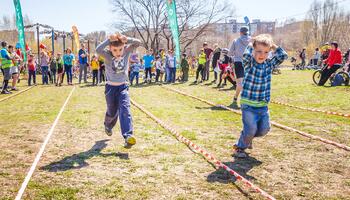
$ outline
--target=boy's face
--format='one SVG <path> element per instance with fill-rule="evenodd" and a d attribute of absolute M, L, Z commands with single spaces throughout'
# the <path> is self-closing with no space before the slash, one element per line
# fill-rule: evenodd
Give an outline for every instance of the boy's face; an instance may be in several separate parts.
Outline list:
<path fill-rule="evenodd" d="M 126 45 L 114 46 L 110 45 L 110 50 L 113 56 L 117 58 L 119 58 L 123 55 L 124 51 L 124 46 Z"/>
<path fill-rule="evenodd" d="M 258 44 L 254 47 L 253 56 L 256 62 L 260 64 L 262 63 L 267 59 L 271 48 L 268 46 L 260 44 Z"/>

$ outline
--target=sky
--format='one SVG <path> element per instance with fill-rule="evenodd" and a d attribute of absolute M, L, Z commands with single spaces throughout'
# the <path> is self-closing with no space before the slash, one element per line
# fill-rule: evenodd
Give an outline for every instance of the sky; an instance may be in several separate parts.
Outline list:
<path fill-rule="evenodd" d="M 27 0 L 21 0 L 23 15 L 27 14 L 32 21 L 52 26 L 58 30 L 70 31 L 73 24 L 76 25 L 81 33 L 85 34 L 94 31 L 104 30 L 108 32 L 113 32 L 111 25 L 119 15 L 112 13 L 112 8 L 109 0 Z M 260 19 L 266 21 L 278 19 L 281 20 L 292 17 L 299 19 L 304 18 L 305 14 L 303 14 L 309 10 L 311 3 L 315 0 L 228 0 L 235 7 L 237 20 L 243 22 L 243 17 L 247 16 L 251 19 Z M 14 9 L 13 0 L 1 0 L 0 15 L 14 15 Z M 350 11 L 350 0 L 346 0 L 340 3 L 340 6 Z"/>

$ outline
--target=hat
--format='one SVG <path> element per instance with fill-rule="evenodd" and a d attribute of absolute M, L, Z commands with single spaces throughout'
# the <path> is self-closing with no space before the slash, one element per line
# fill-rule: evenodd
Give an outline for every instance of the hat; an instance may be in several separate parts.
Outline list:
<path fill-rule="evenodd" d="M 240 33 L 247 34 L 248 34 L 248 30 L 249 31 L 248 27 L 244 26 L 243 25 L 240 29 Z"/>

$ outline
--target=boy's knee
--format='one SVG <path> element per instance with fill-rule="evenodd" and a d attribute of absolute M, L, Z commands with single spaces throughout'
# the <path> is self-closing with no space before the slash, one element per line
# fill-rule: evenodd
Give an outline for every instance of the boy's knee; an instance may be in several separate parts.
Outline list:
<path fill-rule="evenodd" d="M 256 137 L 262 137 L 266 135 L 270 130 L 270 126 L 266 127 L 260 130 L 258 130 L 255 136 Z"/>

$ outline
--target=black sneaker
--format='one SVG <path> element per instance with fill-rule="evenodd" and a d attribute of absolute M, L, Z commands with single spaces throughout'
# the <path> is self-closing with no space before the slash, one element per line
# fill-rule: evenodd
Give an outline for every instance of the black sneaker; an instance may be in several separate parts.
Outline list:
<path fill-rule="evenodd" d="M 105 126 L 105 132 L 108 136 L 112 136 L 113 132 L 112 129 Z"/>
<path fill-rule="evenodd" d="M 124 148 L 129 149 L 134 145 L 136 144 L 136 138 L 132 136 L 130 136 L 126 138 L 125 141 Z"/>
<path fill-rule="evenodd" d="M 233 156 L 237 158 L 247 158 L 248 156 L 248 155 L 245 151 L 244 149 L 240 148 L 235 145 L 234 146 L 234 152 Z"/>

